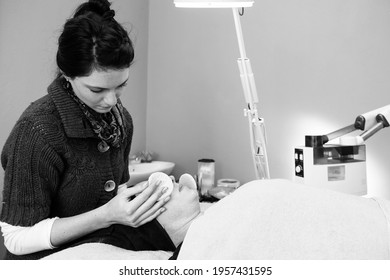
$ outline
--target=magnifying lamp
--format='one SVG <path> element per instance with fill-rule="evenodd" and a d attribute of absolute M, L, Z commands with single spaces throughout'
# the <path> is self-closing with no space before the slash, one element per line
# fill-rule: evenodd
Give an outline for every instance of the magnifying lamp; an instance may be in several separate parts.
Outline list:
<path fill-rule="evenodd" d="M 233 8 L 250 7 L 254 4 L 254 0 L 212 0 L 214 1 L 206 0 L 175 0 L 174 3 L 176 7 L 185 8 Z"/>
<path fill-rule="evenodd" d="M 268 160 L 266 148 L 266 140 L 264 118 L 259 118 L 257 108 L 258 99 L 254 76 L 252 71 L 250 62 L 246 54 L 240 19 L 243 13 L 240 11 L 244 8 L 253 6 L 254 0 L 174 0 L 175 7 L 188 8 L 232 8 L 236 31 L 240 54 L 240 58 L 237 60 L 245 99 L 248 107 L 244 109 L 244 114 L 248 119 L 250 138 L 251 147 L 256 178 L 259 179 L 270 179 Z"/>

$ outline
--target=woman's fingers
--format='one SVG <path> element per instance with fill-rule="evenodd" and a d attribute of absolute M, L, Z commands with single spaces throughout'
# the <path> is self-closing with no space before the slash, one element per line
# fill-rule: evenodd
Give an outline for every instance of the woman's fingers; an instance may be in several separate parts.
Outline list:
<path fill-rule="evenodd" d="M 146 213 L 139 218 L 135 223 L 136 228 L 137 227 L 142 225 L 146 223 L 151 221 L 156 218 L 167 209 L 163 208 L 161 208 L 159 209 L 153 213 L 150 210 L 150 213 Z M 169 197 L 165 198 L 168 200 L 169 200 Z"/>
<path fill-rule="evenodd" d="M 134 217 L 135 221 L 139 220 L 146 213 L 150 213 L 146 215 L 150 215 L 151 211 L 152 212 L 154 213 L 156 211 L 163 205 L 167 202 L 165 200 L 157 201 L 168 188 L 164 188 L 163 190 L 159 191 L 154 190 L 154 191 L 146 200 L 142 200 L 145 201 L 138 207 L 137 208 L 133 214 L 133 219 Z M 135 200 L 140 199 L 139 196 L 143 195 L 143 193 L 137 197 L 132 200 L 132 202 Z"/>
<path fill-rule="evenodd" d="M 147 181 L 145 181 L 134 186 L 130 188 L 124 187 L 125 183 L 118 188 L 118 194 L 123 198 L 129 199 L 131 197 L 135 197 L 127 202 L 126 206 L 127 218 L 126 217 L 127 223 L 131 226 L 136 227 L 146 223 L 152 220 L 160 214 L 165 210 L 162 206 L 170 199 L 168 197 L 159 201 L 158 200 L 168 188 L 165 188 L 161 190 L 157 190 L 161 183 L 161 181 L 156 182 L 149 185 Z"/>
<path fill-rule="evenodd" d="M 141 215 L 135 222 L 136 225 L 139 226 L 148 222 L 152 220 L 162 213 L 167 209 L 163 207 L 164 204 L 169 201 L 170 197 L 170 196 L 167 197 L 163 199 L 164 200 L 159 201 L 153 205 L 153 207 L 148 210 Z"/>
<path fill-rule="evenodd" d="M 120 193 L 118 188 L 118 194 L 123 192 L 125 196 L 130 197 L 137 195 L 138 195 L 144 191 L 144 190 L 148 188 L 148 182 L 146 181 L 139 183 L 133 186 L 134 187 L 127 188 L 129 187 L 124 188 L 123 185 L 121 185 L 123 188 L 121 188 L 121 192 Z"/>
<path fill-rule="evenodd" d="M 138 208 L 153 196 L 154 199 L 156 196 L 156 190 L 159 186 L 161 183 L 161 181 L 157 181 L 155 184 L 151 184 L 151 185 L 147 183 L 147 187 L 141 190 L 141 192 L 138 192 L 136 197 L 131 201 L 133 206 L 136 208 Z M 154 204 L 156 200 L 157 200 L 159 196 L 154 201 L 152 204 Z"/>
<path fill-rule="evenodd" d="M 134 186 L 123 191 L 122 195 L 128 198 L 135 196 L 129 203 L 130 207 L 132 208 L 131 212 L 135 213 L 138 209 L 144 210 L 139 215 L 146 211 L 154 205 L 158 199 L 163 193 L 155 190 L 159 187 L 161 181 L 159 181 L 154 184 L 150 185 L 149 186 L 148 182 L 141 183 Z"/>
<path fill-rule="evenodd" d="M 162 200 L 158 201 L 158 198 L 164 193 L 162 192 L 158 193 L 158 192 L 152 196 L 151 195 L 151 199 L 147 200 L 144 204 L 140 206 L 134 214 L 135 214 L 135 221 L 137 222 L 147 218 L 147 217 L 151 216 L 155 214 L 155 212 L 160 211 L 162 207 L 170 198 L 169 196 L 167 197 Z"/>

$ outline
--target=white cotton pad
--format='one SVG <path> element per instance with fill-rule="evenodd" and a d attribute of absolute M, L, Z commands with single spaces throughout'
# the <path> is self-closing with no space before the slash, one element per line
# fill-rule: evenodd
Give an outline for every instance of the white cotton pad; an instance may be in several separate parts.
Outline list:
<path fill-rule="evenodd" d="M 179 186 L 183 186 L 182 185 L 192 188 L 196 190 L 197 189 L 197 185 L 195 179 L 189 174 L 182 174 L 179 180 Z"/>
<path fill-rule="evenodd" d="M 171 178 L 166 174 L 162 172 L 155 172 L 150 175 L 148 181 L 149 185 L 151 185 L 160 180 L 161 182 L 159 186 L 156 191 L 157 191 L 161 192 L 165 187 L 169 187 L 168 188 L 166 191 L 158 200 L 159 201 L 163 199 L 171 194 L 173 190 L 173 183 Z"/>

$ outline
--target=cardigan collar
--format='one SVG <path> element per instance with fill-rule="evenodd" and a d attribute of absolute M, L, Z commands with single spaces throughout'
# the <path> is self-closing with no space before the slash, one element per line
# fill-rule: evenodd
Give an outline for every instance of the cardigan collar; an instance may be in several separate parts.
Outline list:
<path fill-rule="evenodd" d="M 68 137 L 77 138 L 98 138 L 94 132 L 90 124 L 76 102 L 71 98 L 62 86 L 62 78 L 57 78 L 52 82 L 48 88 L 48 92 L 54 103 L 58 111 L 66 133 Z"/>

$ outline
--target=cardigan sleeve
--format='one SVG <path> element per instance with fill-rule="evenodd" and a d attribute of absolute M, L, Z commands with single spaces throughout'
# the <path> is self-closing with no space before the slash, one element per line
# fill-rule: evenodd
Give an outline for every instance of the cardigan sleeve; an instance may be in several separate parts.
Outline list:
<path fill-rule="evenodd" d="M 19 226 L 31 226 L 42 220 L 50 217 L 51 202 L 60 178 L 61 170 L 63 166 L 61 159 L 50 144 L 50 139 L 53 135 L 50 130 L 46 129 L 48 120 L 39 122 L 23 119 L 18 121 L 6 142 L 2 152 L 1 160 L 3 168 L 5 171 L 3 197 L 3 206 L 0 220 L 9 224 Z"/>

